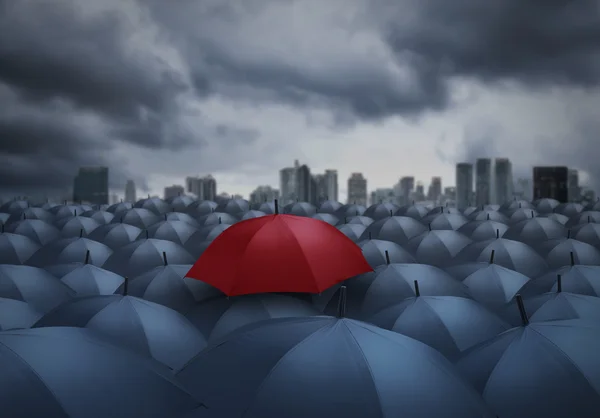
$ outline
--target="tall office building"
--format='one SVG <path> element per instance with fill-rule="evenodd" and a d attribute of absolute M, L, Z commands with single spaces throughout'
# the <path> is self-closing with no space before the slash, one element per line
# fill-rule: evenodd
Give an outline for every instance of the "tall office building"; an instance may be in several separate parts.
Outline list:
<path fill-rule="evenodd" d="M 378 188 L 371 192 L 370 204 L 389 203 L 396 203 L 396 197 L 393 188 Z"/>
<path fill-rule="evenodd" d="M 400 206 L 406 205 L 410 203 L 411 196 L 413 193 L 415 185 L 415 178 L 411 176 L 400 178 L 399 182 L 394 186 L 394 193 L 396 197 L 395 203 Z"/>
<path fill-rule="evenodd" d="M 460 163 L 456 165 L 456 185 L 455 194 L 456 206 L 459 210 L 463 210 L 470 206 L 473 198 L 473 165 L 468 163 Z"/>
<path fill-rule="evenodd" d="M 430 186 L 429 187 L 428 192 L 427 199 L 434 202 L 439 202 L 441 198 L 442 194 L 442 181 L 441 177 L 432 177 Z"/>
<path fill-rule="evenodd" d="M 200 200 L 210 200 L 214 201 L 217 196 L 217 186 L 216 179 L 210 174 L 203 177 L 198 176 L 194 177 L 186 177 L 185 182 L 185 187 L 184 192 L 190 193 L 194 195 Z"/>
<path fill-rule="evenodd" d="M 348 180 L 347 185 L 347 202 L 351 204 L 368 205 L 367 185 L 367 181 L 362 173 L 352 173 Z"/>
<path fill-rule="evenodd" d="M 326 188 L 325 175 L 323 174 L 317 174 L 312 176 L 315 184 L 317 201 L 319 204 L 327 200 L 327 192 Z"/>
<path fill-rule="evenodd" d="M 476 159 L 475 170 L 475 187 L 476 205 L 478 206 L 487 205 L 492 203 L 492 159 L 487 158 Z"/>
<path fill-rule="evenodd" d="M 516 186 L 514 190 L 513 196 L 517 198 L 529 201 L 533 201 L 533 191 L 532 180 L 525 178 L 519 178 L 516 182 Z"/>
<path fill-rule="evenodd" d="M 305 164 L 297 168 L 296 173 L 296 198 L 300 201 L 304 202 L 308 202 L 312 204 L 316 204 L 317 197 L 316 194 L 316 184 L 315 179 L 311 175 L 310 168 Z"/>
<path fill-rule="evenodd" d="M 173 186 L 165 187 L 164 190 L 164 199 L 170 199 L 184 194 L 186 189 L 182 186 L 178 185 L 171 185 Z"/>
<path fill-rule="evenodd" d="M 271 202 L 279 198 L 279 190 L 271 188 L 273 187 L 267 185 L 263 186 L 258 186 L 255 190 L 250 193 L 250 197 L 249 202 L 254 205 L 259 205 L 265 202 Z"/>
<path fill-rule="evenodd" d="M 327 169 L 324 174 L 325 190 L 326 191 L 325 196 L 327 200 L 338 201 L 339 197 L 338 182 L 338 174 L 337 170 Z"/>
<path fill-rule="evenodd" d="M 295 160 L 294 166 L 285 168 L 280 171 L 280 191 L 281 203 L 285 205 L 295 201 L 299 199 L 297 192 L 297 183 L 296 179 L 298 170 L 300 166 L 298 160 Z"/>
<path fill-rule="evenodd" d="M 533 167 L 533 181 L 534 185 L 533 190 L 533 199 L 549 198 L 557 200 L 562 203 L 568 202 L 568 168 L 561 166 L 550 166 L 546 167 Z"/>
<path fill-rule="evenodd" d="M 73 201 L 76 202 L 86 203 L 100 205 L 109 204 L 108 167 L 81 167 L 78 173 L 74 180 L 73 195 Z"/>
<path fill-rule="evenodd" d="M 508 158 L 495 158 L 494 175 L 494 184 L 495 198 L 493 203 L 500 204 L 500 205 L 512 200 L 514 192 L 512 169 L 512 164 Z"/>
<path fill-rule="evenodd" d="M 423 202 L 425 199 L 424 186 L 421 182 L 417 182 L 415 189 L 411 196 L 409 200 L 417 202 Z"/>
<path fill-rule="evenodd" d="M 568 198 L 569 202 L 579 202 L 581 199 L 581 189 L 579 185 L 579 175 L 578 170 L 573 169 L 569 169 L 568 174 Z"/>
<path fill-rule="evenodd" d="M 137 201 L 136 190 L 136 186 L 133 180 L 129 180 L 126 182 L 124 194 L 125 192 L 125 194 L 124 198 L 125 202 L 134 203 Z"/>

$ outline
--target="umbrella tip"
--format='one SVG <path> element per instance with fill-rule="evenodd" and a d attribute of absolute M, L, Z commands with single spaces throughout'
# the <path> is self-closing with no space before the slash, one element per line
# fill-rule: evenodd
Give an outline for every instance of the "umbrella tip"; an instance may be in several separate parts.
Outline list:
<path fill-rule="evenodd" d="M 75 208 L 74 212 L 74 216 L 77 216 L 77 211 Z"/>
<path fill-rule="evenodd" d="M 414 280 L 414 285 L 415 297 L 420 297 L 420 292 L 418 280 Z"/>
<path fill-rule="evenodd" d="M 337 317 L 340 318 L 344 318 L 346 314 L 346 294 L 347 290 L 346 286 L 342 285 L 339 290 L 338 308 L 337 313 Z"/>
<path fill-rule="evenodd" d="M 515 297 L 519 311 L 522 322 L 522 325 L 525 326 L 529 324 L 529 320 L 525 307 L 521 294 L 517 294 Z"/>
<path fill-rule="evenodd" d="M 25 212 L 23 214 L 23 220 L 26 220 L 27 218 L 27 216 Z"/>
<path fill-rule="evenodd" d="M 490 215 L 489 212 L 486 216 L 486 220 L 490 220 Z"/>
<path fill-rule="evenodd" d="M 385 251 L 385 257 L 386 263 L 387 265 L 391 264 L 390 259 L 389 253 L 386 249 Z"/>
<path fill-rule="evenodd" d="M 428 230 L 431 231 L 432 231 L 431 223 L 429 223 L 428 226 Z"/>
<path fill-rule="evenodd" d="M 500 234 L 499 229 L 496 229 L 496 239 L 499 239 L 500 238 Z"/>
<path fill-rule="evenodd" d="M 220 216 L 218 219 L 218 223 L 221 224 L 222 224 L 222 219 Z"/>
<path fill-rule="evenodd" d="M 129 279 L 126 275 L 124 278 L 123 287 L 123 291 L 122 295 L 125 296 L 129 295 L 128 294 L 128 289 Z"/>
<path fill-rule="evenodd" d="M 571 229 L 568 229 L 567 232 L 567 239 L 570 239 L 571 237 Z"/>
<path fill-rule="evenodd" d="M 167 266 L 168 264 L 168 262 L 166 252 L 163 251 L 162 253 L 164 266 Z"/>
<path fill-rule="evenodd" d="M 120 223 L 123 223 L 123 218 L 121 215 L 120 219 Z"/>
<path fill-rule="evenodd" d="M 531 210 L 531 217 L 534 218 L 535 216 L 534 210 Z"/>
<path fill-rule="evenodd" d="M 86 265 L 89 264 L 90 254 L 90 250 L 87 250 L 86 252 L 85 259 L 85 263 Z"/>
<path fill-rule="evenodd" d="M 495 250 L 491 250 L 489 264 L 494 264 L 495 252 Z"/>
<path fill-rule="evenodd" d="M 4 233 L 5 231 L 5 227 L 4 223 L 1 223 L 0 228 L 0 233 Z"/>
<path fill-rule="evenodd" d="M 167 215 L 165 212 L 164 217 L 164 221 L 167 221 Z"/>
<path fill-rule="evenodd" d="M 520 202 L 518 205 L 519 208 L 522 208 L 522 204 Z"/>
<path fill-rule="evenodd" d="M 391 210 L 389 211 L 390 217 L 393 217 L 393 210 Z"/>
<path fill-rule="evenodd" d="M 570 260 L 571 266 L 574 266 L 575 264 L 575 258 L 574 253 L 572 250 L 570 253 Z"/>
<path fill-rule="evenodd" d="M 562 276 L 563 275 L 559 274 L 557 276 L 557 293 L 561 293 L 562 291 Z"/>
<path fill-rule="evenodd" d="M 274 199 L 274 214 L 279 214 L 279 210 L 278 199 Z"/>
<path fill-rule="evenodd" d="M 82 229 L 80 229 L 79 239 L 80 238 L 84 237 L 83 236 L 83 234 L 84 230 Z"/>
<path fill-rule="evenodd" d="M 146 228 L 145 233 L 145 238 L 148 239 L 149 239 L 149 232 Z"/>
<path fill-rule="evenodd" d="M 369 230 L 368 235 L 368 239 L 371 240 L 372 238 L 372 234 Z"/>

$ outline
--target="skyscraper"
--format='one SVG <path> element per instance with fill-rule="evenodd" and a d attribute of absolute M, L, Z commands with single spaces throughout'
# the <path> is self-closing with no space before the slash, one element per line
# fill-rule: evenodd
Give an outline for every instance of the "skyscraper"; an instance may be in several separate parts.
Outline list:
<path fill-rule="evenodd" d="M 460 163 L 456 165 L 456 206 L 459 210 L 463 210 L 470 206 L 473 196 L 473 165 L 468 163 Z"/>
<path fill-rule="evenodd" d="M 394 193 L 396 197 L 396 201 L 395 203 L 401 206 L 409 204 L 411 195 L 414 189 L 415 185 L 415 178 L 411 176 L 400 178 L 399 182 L 394 186 Z"/>
<path fill-rule="evenodd" d="M 568 198 L 569 202 L 579 202 L 581 199 L 581 190 L 579 184 L 579 175 L 577 170 L 573 169 L 569 169 L 568 174 Z"/>
<path fill-rule="evenodd" d="M 214 201 L 217 196 L 217 184 L 216 179 L 211 175 L 209 174 L 201 179 L 202 193 L 199 199 L 206 200 L 210 200 Z"/>
<path fill-rule="evenodd" d="M 367 181 L 364 177 L 362 173 L 352 173 L 348 180 L 347 187 L 348 191 L 348 195 L 347 199 L 348 203 L 352 204 L 354 203 L 362 205 L 367 205 Z"/>
<path fill-rule="evenodd" d="M 136 186 L 133 180 L 129 180 L 126 182 L 125 189 L 125 194 L 124 198 L 125 202 L 134 203 L 137 201 L 136 192 Z"/>
<path fill-rule="evenodd" d="M 186 189 L 182 186 L 178 185 L 172 185 L 174 186 L 165 187 L 164 190 L 164 199 L 168 199 L 176 197 L 184 194 Z"/>
<path fill-rule="evenodd" d="M 86 203 L 100 205 L 109 204 L 108 177 L 108 167 L 81 167 L 78 173 L 74 180 L 73 195 L 73 201 L 76 202 Z"/>
<path fill-rule="evenodd" d="M 271 202 L 275 200 L 275 199 L 279 199 L 279 190 L 271 188 L 273 187 L 267 185 L 263 186 L 258 186 L 254 191 L 250 193 L 249 200 L 251 204 L 255 205 L 259 205 L 265 202 Z"/>
<path fill-rule="evenodd" d="M 339 197 L 338 188 L 338 174 L 337 170 L 327 169 L 324 174 L 325 192 L 325 197 L 329 200 L 338 201 Z"/>
<path fill-rule="evenodd" d="M 284 205 L 295 201 L 298 199 L 296 187 L 297 186 L 296 175 L 299 165 L 298 160 L 295 160 L 294 166 L 285 168 L 280 171 L 280 195 L 282 202 L 280 202 Z"/>
<path fill-rule="evenodd" d="M 476 174 L 475 183 L 476 205 L 478 206 L 487 205 L 492 203 L 492 159 L 487 158 L 476 159 L 476 166 L 475 170 Z"/>
<path fill-rule="evenodd" d="M 546 167 L 533 167 L 533 180 L 534 184 L 533 191 L 533 199 L 549 198 L 557 200 L 562 203 L 568 202 L 568 168 L 561 166 L 550 166 Z"/>
<path fill-rule="evenodd" d="M 315 184 L 317 200 L 317 203 L 321 203 L 327 200 L 327 192 L 326 188 L 325 175 L 323 174 L 317 174 L 312 176 Z"/>
<path fill-rule="evenodd" d="M 296 197 L 299 201 L 308 202 L 314 204 L 316 203 L 316 183 L 310 172 L 310 168 L 305 164 L 297 168 L 296 173 Z"/>
<path fill-rule="evenodd" d="M 442 194 L 442 181 L 441 177 L 432 177 L 428 192 L 428 197 L 427 195 L 428 200 L 435 202 L 439 202 L 440 199 Z"/>
<path fill-rule="evenodd" d="M 375 204 L 384 203 L 395 203 L 396 200 L 393 188 L 378 188 L 371 192 L 371 198 L 370 203 L 371 205 Z"/>
<path fill-rule="evenodd" d="M 509 159 L 505 158 L 496 158 L 495 161 L 494 173 L 495 191 L 495 203 L 500 205 L 512 200 L 514 191 L 512 169 L 512 165 Z"/>

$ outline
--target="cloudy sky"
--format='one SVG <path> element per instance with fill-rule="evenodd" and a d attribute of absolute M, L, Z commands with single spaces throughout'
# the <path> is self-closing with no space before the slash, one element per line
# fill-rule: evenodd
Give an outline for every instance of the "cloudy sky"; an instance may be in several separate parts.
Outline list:
<path fill-rule="evenodd" d="M 427 184 L 432 176 L 441 175 L 446 186 L 454 183 L 454 163 L 484 156 L 510 157 L 518 176 L 530 176 L 533 164 L 562 164 L 582 170 L 592 187 L 600 187 L 600 0 L 175 0 L 0 0 L 0 193 L 10 195 L 69 189 L 79 165 L 109 165 L 112 187 L 119 190 L 130 177 L 154 194 L 189 175 L 213 173 L 221 191 L 247 194 L 258 184 L 278 185 L 278 170 L 298 159 L 317 171 L 338 168 L 342 195 L 350 172 L 362 171 L 368 179 L 369 188 L 392 186 L 401 176 L 412 175 Z"/>

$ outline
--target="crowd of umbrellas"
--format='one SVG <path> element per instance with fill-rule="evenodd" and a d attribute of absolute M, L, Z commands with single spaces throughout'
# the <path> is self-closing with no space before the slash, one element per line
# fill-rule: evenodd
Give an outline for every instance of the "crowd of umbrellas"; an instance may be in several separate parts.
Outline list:
<path fill-rule="evenodd" d="M 587 206 L 544 199 L 534 202 L 516 201 L 465 209 L 384 203 L 365 206 L 326 201 L 317 207 L 301 201 L 280 207 L 276 201 L 254 206 L 239 198 L 200 202 L 186 195 L 166 200 L 155 198 L 100 207 L 73 203 L 33 205 L 22 199 L 0 205 L 0 412 L 8 418 L 86 418 L 366 418 L 597 418 L 600 412 L 600 201 Z"/>

